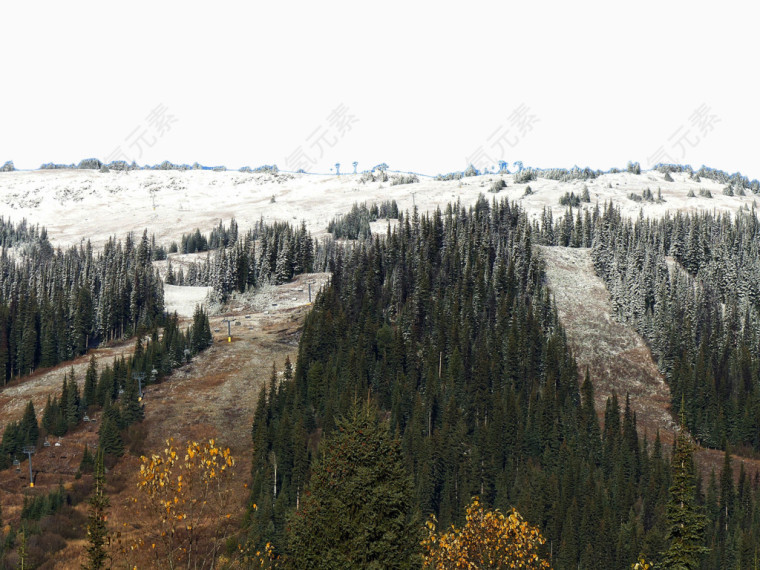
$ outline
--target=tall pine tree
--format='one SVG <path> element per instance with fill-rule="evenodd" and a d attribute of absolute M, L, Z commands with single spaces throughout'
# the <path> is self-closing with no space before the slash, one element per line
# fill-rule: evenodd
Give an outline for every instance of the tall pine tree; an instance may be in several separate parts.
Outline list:
<path fill-rule="evenodd" d="M 93 491 L 89 501 L 87 533 L 88 544 L 86 548 L 87 552 L 87 562 L 82 566 L 83 570 L 99 570 L 105 567 L 108 557 L 106 550 L 106 546 L 108 530 L 106 522 L 108 509 L 110 504 L 109 499 L 105 492 L 104 460 L 102 450 L 98 450 L 95 462 Z"/>
<path fill-rule="evenodd" d="M 338 420 L 336 429 L 325 444 L 323 457 L 315 467 L 311 478 L 309 491 L 291 520 L 290 550 L 291 560 L 296 568 L 350 569 L 355 568 L 409 568 L 420 540 L 420 527 L 414 513 L 412 482 L 403 465 L 399 444 L 391 435 L 388 424 L 377 419 L 378 410 L 369 404 L 363 407 L 355 405 L 347 417 Z"/>
<path fill-rule="evenodd" d="M 704 530 L 708 520 L 697 505 L 696 496 L 695 469 L 693 461 L 694 446 L 684 426 L 683 412 L 682 411 L 680 428 L 674 446 L 671 464 L 672 482 L 670 489 L 670 498 L 667 506 L 668 540 L 670 545 L 663 555 L 663 567 L 668 569 L 689 570 L 698 568 L 700 564 L 700 557 L 708 551 L 704 544 Z"/>

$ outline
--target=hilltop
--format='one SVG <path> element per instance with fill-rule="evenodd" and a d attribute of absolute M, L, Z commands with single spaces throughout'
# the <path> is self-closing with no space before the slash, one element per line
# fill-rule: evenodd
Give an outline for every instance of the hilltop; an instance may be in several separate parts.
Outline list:
<path fill-rule="evenodd" d="M 540 218 L 544 208 L 551 209 L 555 219 L 567 210 L 559 201 L 566 194 L 581 195 L 586 187 L 590 201 L 583 208 L 610 201 L 618 205 L 625 216 L 660 217 L 668 213 L 703 211 L 732 212 L 753 207 L 756 197 L 748 189 L 745 196 L 724 194 L 727 183 L 705 178 L 695 179 L 686 172 L 670 172 L 671 183 L 661 171 L 602 173 L 594 178 L 563 181 L 539 177 L 527 181 L 519 174 L 483 174 L 450 180 L 419 177 L 419 182 L 392 185 L 394 173 L 385 181 L 368 181 L 366 174 L 325 175 L 197 170 L 143 170 L 102 172 L 95 170 L 56 169 L 54 170 L 0 172 L 0 214 L 17 222 L 23 218 L 47 228 L 52 244 L 61 246 L 76 245 L 89 238 L 96 248 L 112 236 L 122 237 L 128 232 L 146 229 L 161 243 L 176 241 L 196 228 L 206 233 L 220 222 L 234 217 L 243 231 L 259 220 L 299 223 L 302 219 L 315 237 L 325 235 L 327 225 L 335 216 L 348 212 L 353 204 L 395 200 L 401 211 L 411 211 L 415 206 L 422 212 L 443 208 L 449 203 L 459 201 L 464 205 L 473 204 L 480 194 L 518 201 L 533 218 Z M 496 180 L 503 180 L 507 185 L 494 194 L 488 192 Z M 651 192 L 652 200 L 630 198 Z"/>

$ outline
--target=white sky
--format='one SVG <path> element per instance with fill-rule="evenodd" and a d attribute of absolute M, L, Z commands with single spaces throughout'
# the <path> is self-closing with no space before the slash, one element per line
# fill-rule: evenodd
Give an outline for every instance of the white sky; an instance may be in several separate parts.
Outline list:
<path fill-rule="evenodd" d="M 114 151 L 141 164 L 169 161 L 236 167 L 275 163 L 286 170 L 299 146 L 315 171 L 326 172 L 338 161 L 344 173 L 356 159 L 361 170 L 385 161 L 393 168 L 434 174 L 464 168 L 469 157 L 479 166 L 502 159 L 543 167 L 579 165 L 605 169 L 638 159 L 645 168 L 660 148 L 660 160 L 711 166 L 760 178 L 760 108 L 757 89 L 758 19 L 746 2 L 519 2 L 418 2 L 386 0 L 373 9 L 359 2 L 154 2 L 6 2 L 0 13 L 0 53 L 4 58 L 0 83 L 0 163 L 12 159 L 18 168 L 36 168 L 43 162 L 77 162 L 84 157 L 115 158 Z M 146 118 L 157 107 L 173 120 L 167 127 Z M 346 124 L 327 120 L 336 108 L 354 119 Z M 700 108 L 708 111 L 699 122 L 692 114 Z M 483 156 L 471 157 L 482 146 Z"/>

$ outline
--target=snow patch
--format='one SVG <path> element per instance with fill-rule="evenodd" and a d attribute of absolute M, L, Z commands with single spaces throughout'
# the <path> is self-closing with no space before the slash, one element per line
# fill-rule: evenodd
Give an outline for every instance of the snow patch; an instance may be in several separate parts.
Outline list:
<path fill-rule="evenodd" d="M 192 317 L 196 306 L 199 305 L 205 306 L 207 297 L 213 289 L 212 287 L 184 286 L 169 285 L 164 284 L 164 298 L 165 308 L 170 314 L 176 311 L 179 317 Z"/>

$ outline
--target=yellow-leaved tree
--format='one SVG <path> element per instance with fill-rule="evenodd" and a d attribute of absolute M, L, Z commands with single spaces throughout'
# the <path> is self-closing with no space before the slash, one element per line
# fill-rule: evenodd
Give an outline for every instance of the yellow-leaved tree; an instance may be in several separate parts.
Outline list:
<path fill-rule="evenodd" d="M 653 567 L 653 565 L 645 559 L 644 555 L 640 554 L 637 561 L 631 565 L 632 570 L 651 570 Z"/>
<path fill-rule="evenodd" d="M 235 461 L 228 448 L 222 448 L 212 439 L 205 442 L 191 442 L 176 448 L 173 440 L 168 440 L 163 453 L 142 457 L 138 479 L 138 496 L 132 500 L 134 505 L 141 510 L 138 520 L 145 525 L 140 529 L 140 538 L 127 548 L 132 551 L 148 551 L 158 567 L 174 568 L 181 565 L 196 568 L 211 568 L 224 545 L 225 540 L 233 527 L 232 515 L 233 503 L 237 498 L 232 487 Z"/>
<path fill-rule="evenodd" d="M 466 523 L 461 529 L 453 525 L 449 531 L 440 534 L 436 532 L 436 521 L 433 515 L 427 525 L 428 536 L 422 541 L 423 553 L 423 567 L 437 569 L 497 569 L 508 568 L 531 569 L 551 568 L 549 563 L 541 558 L 538 549 L 545 541 L 538 529 L 525 521 L 514 508 L 509 514 L 504 514 L 497 510 L 484 509 L 480 504 L 478 498 L 474 497 L 470 505 L 466 506 Z"/>

